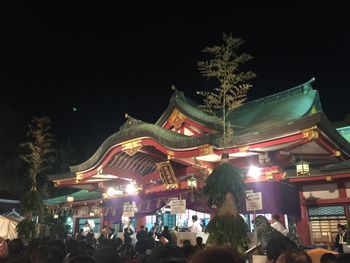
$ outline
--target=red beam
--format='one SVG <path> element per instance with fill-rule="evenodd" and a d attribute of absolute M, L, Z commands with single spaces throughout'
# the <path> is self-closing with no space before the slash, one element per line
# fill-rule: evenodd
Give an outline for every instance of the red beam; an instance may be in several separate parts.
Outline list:
<path fill-rule="evenodd" d="M 291 178 L 287 178 L 288 181 L 293 183 L 294 181 L 295 183 L 302 182 L 321 181 L 332 181 L 340 179 L 348 178 L 350 177 L 350 173 L 338 173 L 336 174 L 321 175 L 305 176 L 295 177 Z"/>

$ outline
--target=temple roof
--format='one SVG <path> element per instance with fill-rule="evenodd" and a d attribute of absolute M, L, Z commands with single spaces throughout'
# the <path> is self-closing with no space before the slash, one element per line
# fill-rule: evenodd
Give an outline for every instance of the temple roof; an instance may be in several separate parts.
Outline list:
<path fill-rule="evenodd" d="M 246 103 L 229 115 L 228 122 L 235 127 L 233 140 L 228 143 L 228 148 L 245 146 L 249 144 L 261 142 L 283 137 L 288 136 L 313 127 L 319 127 L 334 144 L 348 155 L 350 152 L 350 145 L 331 124 L 323 113 L 319 97 L 318 91 L 313 89 L 311 84 L 314 80 L 314 78 L 306 83 L 285 91 L 269 96 Z M 71 172 L 77 172 L 86 171 L 97 166 L 110 150 L 126 142 L 138 139 L 149 138 L 156 142 L 163 147 L 172 151 L 179 150 L 191 149 L 205 145 L 211 145 L 215 149 L 223 149 L 221 133 L 207 134 L 196 137 L 187 136 L 165 128 L 163 126 L 175 108 L 188 118 L 204 126 L 217 130 L 221 129 L 217 121 L 211 116 L 200 109 L 198 104 L 189 99 L 184 96 L 184 93 L 176 90 L 170 100 L 169 105 L 158 121 L 154 124 L 146 123 L 136 119 L 129 117 L 119 131 L 107 138 L 91 158 L 79 165 L 70 167 Z M 266 150 L 271 152 L 271 148 Z"/>
<path fill-rule="evenodd" d="M 68 195 L 64 195 L 49 199 L 44 200 L 44 204 L 49 205 L 56 205 L 67 202 L 67 196 L 72 196 L 74 197 L 74 201 L 81 201 L 98 199 L 102 198 L 102 194 L 101 193 L 96 191 L 81 190 L 74 193 Z"/>

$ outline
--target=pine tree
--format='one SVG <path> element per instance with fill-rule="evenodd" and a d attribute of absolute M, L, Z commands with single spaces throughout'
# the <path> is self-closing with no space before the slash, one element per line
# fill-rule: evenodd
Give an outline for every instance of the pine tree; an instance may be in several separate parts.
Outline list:
<path fill-rule="evenodd" d="M 251 71 L 245 72 L 240 72 L 240 66 L 253 58 L 245 53 L 239 54 L 238 48 L 245 42 L 241 39 L 232 37 L 232 35 L 223 34 L 223 44 L 219 46 L 207 47 L 203 51 L 213 57 L 207 61 L 198 61 L 198 67 L 201 73 L 209 79 L 213 78 L 219 81 L 219 86 L 212 91 L 207 91 L 199 92 L 200 95 L 204 96 L 204 104 L 200 107 L 210 114 L 222 124 L 223 128 L 223 154 L 222 163 L 218 165 L 207 179 L 204 189 L 204 193 L 209 195 L 209 206 L 215 205 L 218 209 L 218 213 L 210 221 L 207 228 L 209 235 L 207 243 L 217 245 L 223 245 L 227 244 L 231 245 L 242 253 L 247 247 L 247 227 L 243 219 L 238 212 L 240 200 L 245 196 L 245 187 L 242 171 L 229 163 L 229 158 L 226 152 L 226 145 L 228 141 L 233 139 L 233 130 L 231 125 L 227 120 L 228 115 L 242 105 L 242 103 L 246 100 L 248 91 L 252 86 L 248 81 L 254 78 L 255 74 Z"/>
<path fill-rule="evenodd" d="M 31 182 L 31 188 L 21 196 L 21 208 L 25 217 L 17 226 L 17 230 L 20 236 L 22 236 L 27 239 L 35 236 L 35 225 L 33 221 L 33 215 L 38 216 L 42 214 L 42 198 L 41 193 L 37 190 L 38 186 L 38 178 L 44 178 L 43 181 L 45 181 L 45 177 L 43 173 L 50 168 L 54 159 L 54 136 L 51 132 L 51 122 L 49 118 L 45 117 L 39 118 L 35 116 L 28 127 L 27 137 L 29 137 L 29 141 L 22 144 L 21 145 L 26 152 L 21 157 L 28 166 L 28 172 Z M 44 184 L 40 184 L 42 187 Z"/>

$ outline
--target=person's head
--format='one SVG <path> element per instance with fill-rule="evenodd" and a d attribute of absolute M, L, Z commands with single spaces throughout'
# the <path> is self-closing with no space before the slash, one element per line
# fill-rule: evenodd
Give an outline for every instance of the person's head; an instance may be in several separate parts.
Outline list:
<path fill-rule="evenodd" d="M 277 221 L 278 223 L 280 220 L 280 215 L 276 214 L 274 216 L 273 214 L 272 221 L 275 222 Z"/>
<path fill-rule="evenodd" d="M 345 254 L 341 254 L 339 255 L 337 263 L 349 263 L 350 261 L 350 253 L 343 253 Z"/>
<path fill-rule="evenodd" d="M 285 236 L 281 236 L 279 237 L 270 239 L 266 247 L 266 251 L 267 257 L 270 261 L 275 262 L 280 255 L 286 251 L 290 250 L 294 250 L 297 249 L 297 245 L 292 241 L 286 237 Z"/>
<path fill-rule="evenodd" d="M 48 263 L 46 262 L 55 263 L 60 263 L 63 261 L 64 257 L 57 249 L 46 247 L 41 247 L 34 251 L 34 252 L 31 256 L 31 262 L 34 263 Z"/>
<path fill-rule="evenodd" d="M 8 247 L 9 253 L 13 255 L 19 255 L 21 254 L 24 247 L 23 242 L 21 239 L 13 239 L 10 243 Z"/>
<path fill-rule="evenodd" d="M 184 240 L 183 243 L 183 247 L 188 246 L 192 245 L 191 244 L 190 240 Z"/>
<path fill-rule="evenodd" d="M 92 257 L 88 256 L 76 256 L 76 257 L 69 259 L 68 263 L 96 263 L 96 262 Z"/>
<path fill-rule="evenodd" d="M 337 256 L 335 254 L 331 253 L 326 253 L 322 255 L 320 259 L 320 263 L 336 263 L 337 261 Z"/>
<path fill-rule="evenodd" d="M 202 245 L 203 241 L 203 238 L 199 236 L 196 238 L 196 244 L 198 245 Z"/>
<path fill-rule="evenodd" d="M 141 225 L 140 228 L 142 230 L 144 230 L 145 226 L 144 228 L 144 225 Z"/>
<path fill-rule="evenodd" d="M 179 227 L 177 226 L 175 226 L 174 229 L 174 231 L 179 231 Z"/>
<path fill-rule="evenodd" d="M 202 250 L 194 255 L 189 262 L 192 263 L 210 263 L 214 262 L 227 263 L 243 263 L 244 259 L 238 254 L 238 252 L 231 247 L 225 247 L 219 246 L 221 247 L 210 247 L 203 250 Z"/>
<path fill-rule="evenodd" d="M 169 231 L 169 226 L 164 226 L 163 232 L 164 231 Z"/>
<path fill-rule="evenodd" d="M 120 263 L 122 262 L 121 258 L 116 251 L 115 251 L 108 247 L 106 247 L 96 250 L 95 256 L 94 256 L 96 263 L 110 263 L 108 262 Z"/>
<path fill-rule="evenodd" d="M 170 263 L 174 262 L 181 263 L 185 263 L 186 262 L 180 249 L 179 248 L 168 245 L 163 245 L 165 246 L 160 246 L 152 250 L 151 254 L 147 262 L 162 263 Z"/>
<path fill-rule="evenodd" d="M 336 225 L 338 226 L 338 232 L 345 232 L 346 230 L 346 226 L 340 224 Z"/>
<path fill-rule="evenodd" d="M 309 255 L 305 252 L 301 250 L 288 250 L 279 256 L 276 262 L 279 263 L 291 263 L 289 262 L 298 263 L 312 263 L 312 261 Z"/>
<path fill-rule="evenodd" d="M 198 218 L 197 215 L 193 215 L 192 217 L 192 221 L 195 222 L 199 219 Z"/>

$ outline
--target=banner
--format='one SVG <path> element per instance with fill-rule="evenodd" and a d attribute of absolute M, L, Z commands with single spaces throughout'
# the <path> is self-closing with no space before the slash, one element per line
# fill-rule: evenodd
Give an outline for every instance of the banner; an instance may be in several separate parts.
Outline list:
<path fill-rule="evenodd" d="M 186 213 L 186 200 L 184 199 L 182 200 L 172 200 L 170 204 L 171 215 L 172 214 L 181 214 Z"/>
<path fill-rule="evenodd" d="M 135 212 L 135 208 L 133 204 L 128 203 L 124 203 L 123 210 L 123 215 L 121 216 L 126 217 L 134 217 Z"/>
<path fill-rule="evenodd" d="M 259 192 L 254 193 L 252 190 L 250 191 L 246 191 L 246 210 L 249 211 L 261 210 L 263 209 L 262 200 L 262 194 L 263 193 Z"/>

